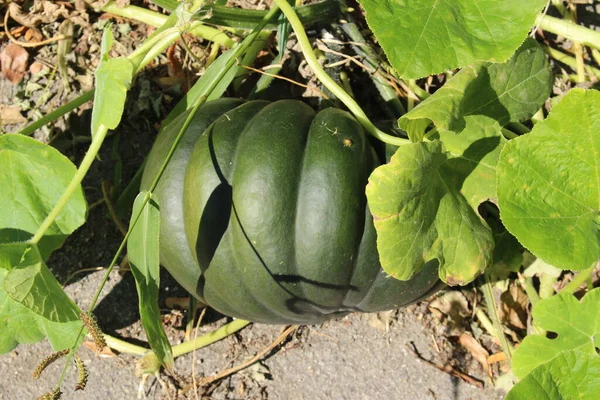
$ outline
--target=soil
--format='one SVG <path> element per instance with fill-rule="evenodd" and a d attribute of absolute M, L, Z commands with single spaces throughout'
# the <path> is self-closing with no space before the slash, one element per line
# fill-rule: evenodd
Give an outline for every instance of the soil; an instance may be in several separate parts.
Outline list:
<path fill-rule="evenodd" d="M 65 383 L 62 399 L 132 399 L 140 396 L 153 399 L 196 398 L 229 399 L 487 399 L 502 399 L 503 392 L 495 389 L 481 368 L 468 351 L 460 347 L 441 319 L 430 313 L 427 301 L 389 313 L 351 315 L 319 325 L 300 327 L 290 338 L 259 362 L 240 372 L 187 395 L 177 395 L 176 386 L 192 382 L 192 376 L 208 376 L 247 360 L 273 342 L 282 330 L 281 326 L 253 325 L 217 343 L 176 360 L 177 379 L 163 373 L 142 383 L 135 373 L 137 357 L 123 354 L 101 357 L 83 346 L 80 354 L 89 371 L 89 380 L 85 392 L 73 392 L 77 374 L 71 369 Z M 82 309 L 87 308 L 104 274 L 103 268 L 108 265 L 122 238 L 103 201 L 102 182 L 111 182 L 115 201 L 135 174 L 149 150 L 158 129 L 159 122 L 172 107 L 180 93 L 164 83 L 177 81 L 184 87 L 189 74 L 184 78 L 170 70 L 163 61 L 138 76 L 130 94 L 123 123 L 106 141 L 99 156 L 83 183 L 90 209 L 87 223 L 71 236 L 60 250 L 53 254 L 47 264 L 68 293 Z M 29 71 L 18 86 L 0 78 L 0 105 L 19 106 L 23 115 L 31 121 L 90 88 L 92 83 L 90 74 L 97 61 L 102 20 L 98 14 L 90 14 L 91 24 L 79 31 L 69 63 L 70 91 L 65 91 L 60 78 L 51 79 L 50 73 L 34 76 Z M 0 400 L 33 399 L 51 389 L 58 381 L 62 366 L 60 362 L 51 365 L 36 382 L 31 375 L 39 361 L 52 352 L 49 343 L 44 341 L 40 343 L 23 345 L 0 357 Z M 137 294 L 132 274 L 115 271 L 110 277 L 95 312 L 102 330 L 106 333 L 145 346 L 145 335 L 139 319 Z M 35 137 L 60 149 L 78 164 L 89 145 L 89 106 L 36 133 Z M 166 272 L 161 277 L 161 306 L 168 336 L 172 344 L 182 343 L 185 331 L 186 311 L 166 308 L 166 300 L 187 295 Z M 148 31 L 145 25 L 117 19 L 115 56 L 128 54 Z M 225 324 L 229 319 L 209 310 L 198 331 L 200 335 Z M 52 66 L 56 60 L 56 45 L 30 51 L 31 58 Z M 366 74 L 357 74 L 362 98 L 369 94 Z M 301 57 L 293 53 L 286 66 L 296 68 L 294 76 L 300 79 L 295 62 Z M 465 373 L 473 384 L 441 370 L 445 369 Z M 59 22 L 45 26 L 48 38 L 57 32 Z M 120 209 L 120 218 L 128 222 L 128 209 Z M 2 126 L 7 131 L 16 131 L 20 125 Z M 278 81 L 275 92 L 283 89 Z M 4 39 L 0 51 L 9 43 Z"/>

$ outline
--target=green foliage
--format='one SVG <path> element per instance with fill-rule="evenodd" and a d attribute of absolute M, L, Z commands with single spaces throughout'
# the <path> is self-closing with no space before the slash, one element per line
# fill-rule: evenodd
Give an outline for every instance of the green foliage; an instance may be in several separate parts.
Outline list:
<path fill-rule="evenodd" d="M 551 264 L 566 269 L 579 270 L 587 268 L 600 258 L 600 134 L 600 92 L 593 90 L 572 89 L 554 108 L 546 120 L 537 124 L 531 133 L 511 141 L 503 149 L 498 166 L 498 201 L 502 220 L 510 232 L 534 254 Z"/>
<path fill-rule="evenodd" d="M 94 107 L 92 113 L 92 122 L 91 127 L 92 135 L 94 135 L 100 130 L 100 125 L 104 125 L 108 129 L 113 129 L 117 127 L 121 120 L 128 91 L 132 82 L 135 70 L 133 63 L 128 58 L 109 58 L 109 52 L 113 42 L 113 36 L 111 31 L 107 28 L 104 32 L 101 51 L 102 57 L 95 73 L 95 84 Z"/>
<path fill-rule="evenodd" d="M 75 174 L 75 166 L 58 151 L 31 138 L 20 135 L 2 135 L 0 139 L 0 188 L 0 203 L 2 207 L 0 211 L 0 243 L 22 242 L 30 240 L 57 202 Z M 87 209 L 81 186 L 79 186 L 59 217 L 53 223 L 38 244 L 42 259 L 46 259 L 52 251 L 61 246 L 67 236 L 84 223 Z"/>
<path fill-rule="evenodd" d="M 542 300 L 533 308 L 532 315 L 536 325 L 548 331 L 555 333 L 559 336 L 553 340 L 540 335 L 532 334 L 527 336 L 514 354 L 512 367 L 516 377 L 523 378 L 537 367 L 550 361 L 567 351 L 574 350 L 597 356 L 595 347 L 600 347 L 600 287 L 588 292 L 580 302 L 572 294 L 559 294 Z"/>
<path fill-rule="evenodd" d="M 430 0 L 360 0 L 361 5 L 365 8 L 367 21 L 397 72 L 404 78 L 418 78 L 456 68 L 463 67 L 479 61 L 503 62 L 508 59 L 521 44 L 534 23 L 536 17 L 546 4 L 547 0 L 510 0 L 479 2 L 471 0 L 436 1 Z"/>
<path fill-rule="evenodd" d="M 510 122 L 519 122 L 532 116 L 546 100 L 552 87 L 552 76 L 546 56 L 540 46 L 533 39 L 528 39 L 523 44 L 507 62 L 498 64 L 480 63 L 464 68 L 455 75 L 441 88 L 414 109 L 400 119 L 399 124 L 402 129 L 406 130 L 413 141 L 422 139 L 429 121 L 433 122 L 440 133 L 452 133 L 457 134 L 482 132 L 481 130 L 501 127 Z M 415 129 L 412 125 L 416 122 L 422 122 Z"/>
<path fill-rule="evenodd" d="M 141 320 L 147 335 L 151 347 L 161 363 L 171 371 L 173 367 L 173 357 L 170 344 L 163 328 L 158 300 L 160 282 L 159 245 L 160 216 L 158 204 L 151 197 L 150 191 L 142 191 L 137 197 L 134 203 L 131 222 L 132 228 L 128 243 L 128 255 L 130 266 L 136 282 Z"/>
<path fill-rule="evenodd" d="M 496 198 L 496 165 L 502 148 L 507 141 L 501 134 L 502 126 L 531 116 L 543 103 L 551 88 L 551 77 L 545 56 L 535 41 L 527 40 L 510 60 L 502 64 L 482 64 L 461 70 L 444 87 L 399 120 L 400 126 L 408 131 L 413 140 L 421 140 L 430 135 L 434 141 L 402 146 L 392 158 L 389 164 L 379 167 L 371 176 L 367 194 L 378 233 L 378 247 L 383 268 L 388 273 L 398 279 L 406 280 L 418 273 L 425 262 L 437 258 L 440 263 L 440 278 L 450 284 L 466 284 L 491 265 L 494 243 L 491 230 L 478 214 L 477 208 L 483 201 Z M 425 132 L 425 128 L 431 121 L 436 125 L 437 131 L 431 134 Z"/>
<path fill-rule="evenodd" d="M 81 326 L 78 315 L 80 311 L 64 292 L 44 262 L 51 252 L 62 245 L 66 237 L 84 222 L 87 208 L 82 189 L 79 185 L 64 209 L 37 244 L 28 243 L 68 186 L 75 173 L 75 168 L 70 161 L 56 150 L 31 138 L 19 135 L 0 135 L 0 183 L 5 189 L 0 192 L 0 200 L 3 205 L 0 215 L 0 333 L 0 354 L 12 350 L 17 344 L 33 342 L 48 336 L 55 351 L 73 344 Z"/>
<path fill-rule="evenodd" d="M 20 343 L 36 342 L 47 336 L 55 350 L 60 350 L 73 344 L 81 326 L 79 319 L 79 310 L 66 294 L 44 263 L 36 246 L 24 243 L 0 244 L 0 333 L 0 354 L 8 352 Z"/>
<path fill-rule="evenodd" d="M 576 350 L 569 350 L 561 353 L 550 361 L 537 367 L 514 387 L 507 395 L 506 400 L 536 399 L 545 400 L 559 400 L 570 399 L 593 400 L 597 399 L 600 392 L 600 356 Z"/>
<path fill-rule="evenodd" d="M 398 279 L 407 280 L 419 272 L 426 262 L 434 258 L 440 261 L 439 275 L 442 280 L 451 284 L 464 284 L 472 280 L 490 264 L 493 241 L 491 230 L 479 217 L 460 192 L 461 173 L 452 166 L 456 159 L 443 150 L 441 141 L 426 143 L 416 143 L 403 146 L 398 150 L 389 163 L 378 168 L 371 174 L 367 188 L 367 196 L 378 234 L 378 248 L 382 266 L 387 273 Z"/>

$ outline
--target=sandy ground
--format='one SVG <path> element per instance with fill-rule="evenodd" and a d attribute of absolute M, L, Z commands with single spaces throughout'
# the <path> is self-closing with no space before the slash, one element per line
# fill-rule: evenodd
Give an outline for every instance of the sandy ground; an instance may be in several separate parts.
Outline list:
<path fill-rule="evenodd" d="M 425 358 L 436 361 L 449 356 L 434 349 L 432 329 L 426 327 L 419 313 L 423 307 L 414 306 L 391 316 L 389 332 L 377 325 L 373 315 L 355 314 L 317 326 L 302 327 L 290 341 L 264 361 L 244 371 L 222 381 L 207 395 L 198 398 L 231 399 L 374 399 L 491 400 L 504 398 L 502 393 L 491 388 L 479 389 L 438 370 L 433 366 L 417 358 L 409 348 L 411 342 Z M 248 359 L 270 343 L 280 334 L 282 326 L 253 325 L 222 341 L 176 360 L 177 373 L 184 377 L 190 377 L 193 364 L 196 375 L 210 375 Z M 85 392 L 74 392 L 75 372 L 71 370 L 65 384 L 63 399 L 137 399 L 140 379 L 135 376 L 135 356 L 123 355 L 107 358 L 98 357 L 90 350 L 83 348 L 80 353 L 91 374 Z M 58 363 L 49 367 L 38 382 L 32 379 L 31 374 L 39 360 L 51 351 L 47 341 L 31 345 L 21 345 L 13 351 L 0 357 L 0 400 L 34 399 L 56 385 L 62 366 Z M 101 279 L 101 273 L 94 273 L 68 286 L 68 293 L 83 307 Z M 172 390 L 165 391 L 152 376 L 145 385 L 144 395 L 149 399 L 176 398 Z M 113 274 L 105 293 L 119 291 L 130 277 Z M 127 335 L 131 334 L 143 339 L 140 323 L 136 322 L 110 333 Z M 102 315 L 117 311 L 109 294 L 100 304 L 98 312 L 102 326 Z M 199 335 L 224 323 L 224 317 L 200 327 Z M 171 336 L 181 336 L 181 330 L 169 330 Z M 474 374 L 491 387 L 478 370 Z M 170 337 L 174 343 L 182 339 Z"/>

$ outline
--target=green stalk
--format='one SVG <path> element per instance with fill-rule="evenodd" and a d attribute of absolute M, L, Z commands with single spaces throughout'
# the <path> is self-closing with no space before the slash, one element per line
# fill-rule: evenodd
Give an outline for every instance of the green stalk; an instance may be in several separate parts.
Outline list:
<path fill-rule="evenodd" d="M 375 127 L 355 100 L 328 75 L 319 63 L 313 50 L 302 24 L 293 8 L 288 4 L 287 0 L 274 0 L 274 4 L 278 6 L 288 19 L 293 29 L 309 67 L 325 87 L 331 91 L 354 115 L 366 131 L 376 138 L 386 143 L 398 146 L 410 143 L 408 139 L 399 138 L 387 134 Z"/>
<path fill-rule="evenodd" d="M 94 88 L 82 94 L 68 103 L 64 105 L 59 107 L 41 118 L 33 122 L 18 133 L 27 136 L 33 134 L 36 130 L 41 128 L 45 125 L 59 118 L 69 112 L 92 100 L 94 96 Z"/>
<path fill-rule="evenodd" d="M 539 293 L 540 299 L 544 299 L 553 296 L 555 292 L 554 285 L 557 281 L 557 277 L 547 274 L 541 274 L 540 279 L 540 284 Z"/>
<path fill-rule="evenodd" d="M 202 348 L 223 339 L 247 326 L 251 322 L 237 319 L 222 327 L 206 334 L 194 340 L 188 341 L 172 347 L 173 357 L 175 358 Z M 149 350 L 142 358 L 138 360 L 136 369 L 140 370 L 144 374 L 152 374 L 156 372 L 160 369 L 161 365 L 155 353 Z"/>
<path fill-rule="evenodd" d="M 575 276 L 559 293 L 565 293 L 574 294 L 578 290 L 580 286 L 584 284 L 591 275 L 595 269 L 596 263 L 589 268 L 582 271 Z"/>
<path fill-rule="evenodd" d="M 480 282 L 479 286 L 483 293 L 486 303 L 488 307 L 488 311 L 493 323 L 497 337 L 506 356 L 506 360 L 510 366 L 512 355 L 512 349 L 504 333 L 497 310 L 497 306 L 494 298 L 490 279 L 488 275 L 486 274 L 479 278 Z"/>
<path fill-rule="evenodd" d="M 104 334 L 105 341 L 108 347 L 121 353 L 134 355 L 143 356 L 147 355 L 151 350 L 147 348 L 135 345 L 126 341 L 122 340 L 106 334 Z"/>
<path fill-rule="evenodd" d="M 573 70 L 577 71 L 579 67 L 576 58 L 569 55 L 546 45 L 542 45 L 542 48 L 546 54 L 558 61 L 572 68 Z M 584 65 L 584 70 L 590 75 L 600 78 L 600 69 L 588 65 Z"/>
<path fill-rule="evenodd" d="M 526 277 L 524 282 L 523 283 L 526 293 L 532 306 L 535 306 L 540 299 L 540 297 L 534 286 L 533 279 L 532 277 Z"/>
<path fill-rule="evenodd" d="M 246 29 L 252 29 L 266 17 L 268 10 L 254 10 L 235 8 L 225 6 L 211 5 L 204 7 L 205 13 L 201 12 L 191 18 L 196 19 L 200 19 L 206 23 L 223 26 Z M 297 8 L 298 15 L 304 26 L 313 25 L 319 23 L 327 24 L 337 20 L 340 16 L 340 6 L 338 0 L 325 0 L 320 2 L 303 6 Z M 178 4 L 178 0 L 151 0 L 157 5 L 170 11 L 174 11 Z M 268 22 L 263 29 L 276 30 L 279 24 L 276 22 Z"/>
<path fill-rule="evenodd" d="M 363 63 L 371 68 L 376 72 L 379 66 L 383 61 L 373 48 L 369 46 L 355 23 L 349 22 L 340 26 L 353 43 L 361 44 L 352 46 L 356 53 L 364 57 Z M 370 72 L 369 75 L 385 103 L 390 107 L 395 118 L 398 118 L 405 114 L 406 110 L 400 101 L 396 92 L 380 74 Z"/>
<path fill-rule="evenodd" d="M 164 25 L 168 18 L 167 16 L 144 8 L 131 5 L 120 8 L 116 5 L 115 1 L 111 1 L 101 8 L 102 11 L 110 13 L 114 15 L 139 21 L 151 26 L 158 27 Z M 223 32 L 215 28 L 199 23 L 192 29 L 188 32 L 202 38 L 218 43 L 228 48 L 232 47 L 236 43 Z"/>
<path fill-rule="evenodd" d="M 553 17 L 546 15 L 539 15 L 537 18 L 536 23 L 541 29 L 555 34 L 561 36 L 574 42 L 578 42 L 596 49 L 600 49 L 600 32 L 595 31 L 570 21 Z"/>
<path fill-rule="evenodd" d="M 99 131 L 97 132 L 88 149 L 79 167 L 59 200 L 37 230 L 35 234 L 31 239 L 30 242 L 37 245 L 47 231 L 52 225 L 70 199 L 71 195 L 76 191 L 92 164 L 109 130 L 104 125 L 100 125 Z"/>

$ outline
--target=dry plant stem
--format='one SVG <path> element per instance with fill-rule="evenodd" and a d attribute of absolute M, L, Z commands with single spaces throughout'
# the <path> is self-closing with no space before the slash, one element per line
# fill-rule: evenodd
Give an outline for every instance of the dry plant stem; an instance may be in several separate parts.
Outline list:
<path fill-rule="evenodd" d="M 488 275 L 484 274 L 480 279 L 480 288 L 483 292 L 491 319 L 493 323 L 496 337 L 499 341 L 503 350 L 506 355 L 508 364 L 510 365 L 512 356 L 512 349 L 504 333 L 497 310 L 497 307 L 493 293 L 491 281 Z"/>
<path fill-rule="evenodd" d="M 197 388 L 196 381 L 195 367 L 196 363 L 196 353 L 195 349 L 192 353 L 192 382 L 194 389 L 194 395 L 196 400 L 200 400 L 197 392 L 195 389 Z M 194 343 L 197 339 L 197 332 L 200 325 L 202 321 L 206 311 L 206 306 L 202 311 L 199 317 L 198 321 L 194 330 Z M 196 299 L 192 295 L 190 298 L 190 303 L 192 303 L 192 299 Z M 191 322 L 190 326 L 192 326 L 194 318 L 191 318 Z M 195 306 L 194 311 L 192 315 L 195 315 Z"/>
<path fill-rule="evenodd" d="M 599 49 L 600 49 L 600 32 L 595 31 L 585 27 L 576 24 L 576 23 L 562 19 L 553 17 L 546 15 L 539 15 L 537 18 L 536 23 L 540 28 L 544 30 L 566 38 L 574 42 L 578 42 L 584 45 Z"/>
<path fill-rule="evenodd" d="M 582 271 L 575 276 L 559 293 L 565 293 L 574 294 L 591 276 L 597 266 L 600 265 L 600 260 L 598 264 L 594 264 L 589 268 Z"/>
<path fill-rule="evenodd" d="M 108 181 L 102 181 L 101 187 L 105 203 L 113 221 L 116 226 L 123 236 L 126 236 L 127 230 L 117 215 L 114 205 L 110 197 L 110 185 Z"/>
<path fill-rule="evenodd" d="M 325 87 L 331 91 L 353 114 L 367 132 L 379 140 L 393 145 L 400 146 L 410 143 L 408 139 L 399 138 L 387 134 L 376 128 L 353 98 L 340 87 L 324 70 L 318 61 L 303 26 L 296 13 L 286 0 L 273 0 L 276 5 L 280 8 L 287 18 L 295 33 L 305 58 L 309 66 L 313 72 Z"/>
<path fill-rule="evenodd" d="M 319 89 L 316 87 L 306 85 L 289 78 L 275 74 L 269 73 L 256 68 L 244 65 L 241 65 L 241 67 L 249 70 L 255 72 L 278 79 L 286 81 L 298 86 L 303 87 L 310 90 L 314 90 L 318 92 L 324 99 L 329 99 L 329 97 Z"/>
<path fill-rule="evenodd" d="M 234 367 L 226 369 L 212 376 L 203 378 L 197 382 L 197 386 L 189 385 L 183 388 L 182 393 L 185 393 L 191 389 L 200 386 L 204 386 L 235 373 L 250 366 L 258 361 L 280 344 L 299 327 L 297 325 L 293 325 L 285 329 L 283 333 L 272 343 L 269 346 L 258 353 L 252 358 Z"/>
<path fill-rule="evenodd" d="M 482 309 L 478 307 L 475 314 L 482 326 L 490 335 L 495 337 L 496 335 L 495 329 L 493 324 L 486 313 Z"/>
<path fill-rule="evenodd" d="M 64 35 L 58 35 L 55 37 L 51 38 L 38 42 L 25 42 L 17 40 L 10 32 L 8 26 L 8 22 L 10 14 L 10 7 L 8 7 L 5 14 L 4 21 L 4 27 L 6 35 L 13 43 L 17 44 L 22 47 L 29 48 L 38 47 L 68 38 Z"/>

